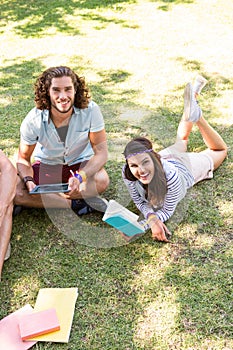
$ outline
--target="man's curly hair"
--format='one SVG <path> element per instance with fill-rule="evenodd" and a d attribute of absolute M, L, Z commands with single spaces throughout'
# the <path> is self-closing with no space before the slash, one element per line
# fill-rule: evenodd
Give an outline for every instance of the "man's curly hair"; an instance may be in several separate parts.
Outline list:
<path fill-rule="evenodd" d="M 34 100 L 37 108 L 42 110 L 46 109 L 51 110 L 51 103 L 49 94 L 49 90 L 53 78 L 57 78 L 67 76 L 71 78 L 74 85 L 75 92 L 74 102 L 74 106 L 81 109 L 87 108 L 90 98 L 91 98 L 89 90 L 86 85 L 84 77 L 80 77 L 75 73 L 68 67 L 64 66 L 60 66 L 56 67 L 52 67 L 44 71 L 38 78 L 35 84 L 34 88 L 35 92 L 35 96 Z"/>

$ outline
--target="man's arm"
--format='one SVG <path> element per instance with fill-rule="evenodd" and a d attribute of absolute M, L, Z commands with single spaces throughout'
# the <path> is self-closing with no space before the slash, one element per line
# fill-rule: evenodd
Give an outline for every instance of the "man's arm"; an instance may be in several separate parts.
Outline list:
<path fill-rule="evenodd" d="M 98 193 L 102 193 L 106 188 L 108 186 L 109 180 L 108 176 L 106 172 L 103 168 L 108 158 L 108 154 L 106 136 L 105 130 L 97 132 L 91 132 L 89 135 L 90 141 L 94 151 L 94 154 L 91 158 L 80 171 L 84 171 L 86 176 L 87 182 L 80 183 L 77 178 L 71 177 L 69 180 L 70 193 L 65 197 L 72 199 L 80 198 L 80 192 L 82 197 L 87 197 L 94 196 Z M 88 183 L 88 186 L 85 184 Z"/>
<path fill-rule="evenodd" d="M 94 153 L 94 155 L 87 163 L 82 170 L 84 170 L 87 176 L 87 178 L 90 177 L 94 176 L 99 170 L 101 170 L 107 161 L 108 157 L 108 152 L 107 145 L 106 134 L 105 130 L 102 130 L 98 132 L 90 132 L 89 137 Z"/>
<path fill-rule="evenodd" d="M 31 163 L 31 157 L 36 145 L 37 144 L 31 145 L 27 145 L 22 142 L 21 142 L 19 147 L 17 164 L 17 168 L 19 177 L 23 180 L 24 177 L 29 176 L 33 177 L 33 169 Z M 27 187 L 29 191 L 35 187 L 35 185 L 32 181 L 28 181 L 27 183 Z"/>

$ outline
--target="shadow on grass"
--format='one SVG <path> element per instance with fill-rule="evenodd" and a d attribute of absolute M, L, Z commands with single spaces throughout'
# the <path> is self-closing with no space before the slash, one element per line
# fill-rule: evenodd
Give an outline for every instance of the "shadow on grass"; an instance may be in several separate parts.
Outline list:
<path fill-rule="evenodd" d="M 18 148 L 19 142 L 19 131 L 21 122 L 26 115 L 34 105 L 34 99 L 33 86 L 35 81 L 34 77 L 42 71 L 42 66 L 40 62 L 36 60 L 20 62 L 20 58 L 19 58 L 7 63 L 9 64 L 0 68 L 1 77 L 0 80 L 0 95 L 1 99 L 0 110 L 1 117 L 0 122 L 1 126 L 0 131 L 0 147 L 4 149 L 9 154 L 13 153 L 14 148 Z"/>
<path fill-rule="evenodd" d="M 196 1 L 194 0 L 150 0 L 150 2 L 156 2 L 161 3 L 163 4 L 159 6 L 158 9 L 159 10 L 165 11 L 169 11 L 171 9 L 171 5 L 188 4 L 192 4 Z"/>
<path fill-rule="evenodd" d="M 81 34 L 76 21 L 73 27 L 65 17 L 71 15 L 75 15 L 78 10 L 81 11 L 76 15 L 85 19 L 98 21 L 101 24 L 112 22 L 119 24 L 127 25 L 127 22 L 113 18 L 109 19 L 102 16 L 91 13 L 81 13 L 82 10 L 89 10 L 113 8 L 119 10 L 121 9 L 121 5 L 125 5 L 135 3 L 135 0 L 117 0 L 105 1 L 91 0 L 77 1 L 73 0 L 67 1 L 61 0 L 51 1 L 41 0 L 37 1 L 17 0 L 17 7 L 14 2 L 5 0 L 1 3 L 0 7 L 1 19 L 7 21 L 19 22 L 19 24 L 14 27 L 17 34 L 23 37 L 40 37 L 45 35 L 48 36 L 50 28 L 53 27 L 63 33 L 75 35 Z"/>

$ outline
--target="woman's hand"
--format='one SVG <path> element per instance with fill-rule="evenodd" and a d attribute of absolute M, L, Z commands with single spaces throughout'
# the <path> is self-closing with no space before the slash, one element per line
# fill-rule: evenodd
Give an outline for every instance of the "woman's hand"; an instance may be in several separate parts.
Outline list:
<path fill-rule="evenodd" d="M 154 221 L 156 222 L 151 223 L 152 239 L 155 240 L 161 241 L 169 243 L 170 241 L 167 237 L 167 236 L 171 236 L 171 234 L 170 232 L 164 223 L 158 219 L 158 220 Z"/>

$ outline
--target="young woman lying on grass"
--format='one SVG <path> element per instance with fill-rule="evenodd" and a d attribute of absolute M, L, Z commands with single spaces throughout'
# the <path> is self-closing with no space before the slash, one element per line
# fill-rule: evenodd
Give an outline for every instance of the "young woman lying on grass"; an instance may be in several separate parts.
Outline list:
<path fill-rule="evenodd" d="M 177 131 L 177 138 L 175 144 L 157 153 L 153 151 L 153 147 L 151 141 L 143 137 L 139 137 L 132 140 L 125 147 L 124 154 L 126 161 L 122 171 L 123 178 L 132 199 L 139 210 L 145 218 L 144 222 L 146 229 L 151 229 L 152 233 L 152 238 L 159 241 L 169 242 L 171 234 L 164 223 L 172 216 L 178 203 L 185 197 L 187 190 L 200 181 L 213 178 L 213 171 L 219 167 L 227 155 L 227 146 L 220 135 L 213 129 L 205 119 L 199 106 L 196 99 L 202 88 L 205 84 L 206 80 L 199 76 L 192 87 L 191 82 L 186 85 L 184 93 L 184 112 Z M 204 151 L 197 153 L 191 152 L 187 152 L 188 139 L 194 123 L 198 126 L 200 132 L 207 147 Z"/>

